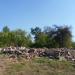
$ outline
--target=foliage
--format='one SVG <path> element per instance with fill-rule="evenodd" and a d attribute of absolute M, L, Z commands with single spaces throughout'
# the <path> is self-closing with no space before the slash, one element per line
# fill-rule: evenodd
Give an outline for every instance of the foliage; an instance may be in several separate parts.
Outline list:
<path fill-rule="evenodd" d="M 3 28 L 3 32 L 9 32 L 11 30 L 6 26 L 4 27 Z"/>
<path fill-rule="evenodd" d="M 74 43 L 72 43 L 72 34 L 70 28 L 71 27 L 65 26 L 59 26 L 55 25 L 52 27 L 44 27 L 43 31 L 40 27 L 39 29 L 39 27 L 31 28 L 31 33 L 33 37 L 34 35 L 34 42 L 31 38 L 31 35 L 29 34 L 25 31 L 21 29 L 19 29 L 11 31 L 7 26 L 3 27 L 3 29 L 0 33 L 0 45 L 1 47 L 12 46 L 20 46 L 33 47 L 37 47 L 41 48 L 45 47 L 50 48 L 60 48 L 64 47 L 71 48 L 73 44 L 73 48 L 74 47 Z"/>
<path fill-rule="evenodd" d="M 72 48 L 75 48 L 75 42 L 72 42 Z"/>
<path fill-rule="evenodd" d="M 33 46 L 42 47 L 46 47 L 51 48 L 56 47 L 54 48 L 59 47 L 60 48 L 64 47 L 71 48 L 72 46 L 72 42 L 71 38 L 72 40 L 72 35 L 70 29 L 70 27 L 66 26 L 60 26 L 54 25 L 54 27 L 45 27 L 43 31 L 38 27 L 37 27 L 33 29 L 32 27 L 31 32 L 35 37 L 34 36 L 35 41 L 35 45 Z"/>
<path fill-rule="evenodd" d="M 6 25 L 3 29 L 3 32 L 0 32 L 0 46 L 2 47 L 6 46 L 4 47 L 9 46 L 27 46 L 25 47 L 29 46 L 29 45 L 32 41 L 31 40 L 31 36 L 30 38 L 28 33 L 27 35 L 26 32 L 20 29 L 19 29 L 12 31 L 8 31 L 10 30 Z"/>

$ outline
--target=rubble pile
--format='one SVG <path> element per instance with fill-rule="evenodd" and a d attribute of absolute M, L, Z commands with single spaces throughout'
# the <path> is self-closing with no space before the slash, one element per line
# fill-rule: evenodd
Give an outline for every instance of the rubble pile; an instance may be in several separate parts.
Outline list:
<path fill-rule="evenodd" d="M 70 49 L 66 48 L 49 48 L 51 49 L 47 48 L 33 48 L 19 47 L 9 47 L 5 48 L 0 48 L 1 53 L 5 54 L 9 56 L 9 58 L 17 58 L 15 57 L 19 58 L 17 57 L 22 57 L 26 59 L 31 59 L 35 57 L 48 57 L 50 59 L 55 59 L 62 60 L 75 61 L 75 49 L 71 48 Z"/>

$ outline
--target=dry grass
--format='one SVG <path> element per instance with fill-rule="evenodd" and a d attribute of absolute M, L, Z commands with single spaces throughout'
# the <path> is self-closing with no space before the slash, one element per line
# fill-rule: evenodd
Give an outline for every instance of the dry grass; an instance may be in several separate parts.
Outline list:
<path fill-rule="evenodd" d="M 74 64 L 66 61 L 60 61 L 54 60 L 50 60 L 47 58 L 38 58 L 28 61 L 24 59 L 20 59 L 20 61 L 17 61 L 9 60 L 8 57 L 4 56 L 6 57 L 2 56 L 0 56 L 0 63 L 1 61 L 0 66 L 0 75 L 75 75 L 75 68 Z M 1 66 L 2 64 L 3 68 L 2 70 Z"/>

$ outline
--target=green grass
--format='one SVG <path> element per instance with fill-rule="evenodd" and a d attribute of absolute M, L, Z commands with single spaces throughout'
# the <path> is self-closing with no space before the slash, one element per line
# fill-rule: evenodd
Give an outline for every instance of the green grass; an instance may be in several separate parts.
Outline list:
<path fill-rule="evenodd" d="M 12 63 L 8 65 L 4 75 L 75 75 L 75 70 L 74 63 L 72 63 L 65 61 L 51 60 L 50 60 L 47 58 L 37 58 L 30 61 L 26 61 L 22 60 L 20 62 L 16 63 Z"/>

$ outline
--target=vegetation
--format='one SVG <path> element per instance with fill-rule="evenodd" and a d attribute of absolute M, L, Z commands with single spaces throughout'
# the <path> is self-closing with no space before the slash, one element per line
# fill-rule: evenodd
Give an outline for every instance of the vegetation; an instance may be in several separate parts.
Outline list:
<path fill-rule="evenodd" d="M 34 36 L 35 41 L 34 46 L 37 47 L 44 47 L 53 48 L 51 47 L 56 48 L 58 47 L 59 48 L 65 47 L 70 48 L 72 47 L 72 36 L 71 32 L 70 27 L 66 26 L 58 26 L 54 25 L 54 27 L 50 28 L 52 27 L 45 27 L 43 31 L 38 27 L 37 27 L 33 29 L 31 29 L 31 32 Z"/>
<path fill-rule="evenodd" d="M 43 30 L 40 28 L 39 27 L 31 28 L 31 32 L 29 35 L 27 32 L 20 29 L 15 30 L 11 31 L 6 25 L 0 33 L 0 47 L 16 46 L 17 48 L 17 46 L 21 47 L 19 46 L 32 47 L 41 48 L 45 47 L 50 48 L 60 48 L 64 47 L 69 48 L 73 48 L 71 47 L 75 48 L 75 42 L 72 42 L 72 35 L 70 27 L 66 26 L 58 26 L 54 25 L 53 27 L 45 27 Z M 17 60 L 18 59 L 8 60 L 11 59 L 7 56 L 9 55 L 6 55 L 0 54 L 0 67 L 1 67 L 0 71 L 0 75 L 75 75 L 75 64 L 74 62 L 62 61 L 56 60 L 52 60 L 46 57 L 42 57 L 34 58 L 32 60 L 30 59 L 29 61 L 23 58 L 21 58 Z M 32 40 L 31 36 L 34 36 L 34 40 Z"/>
<path fill-rule="evenodd" d="M 30 61 L 21 60 L 20 62 L 14 63 L 11 62 L 10 64 L 8 61 L 5 71 L 2 73 L 5 75 L 75 75 L 75 69 L 74 64 L 66 61 L 60 61 L 50 60 L 47 58 L 36 58 L 38 59 L 34 59 Z"/>
<path fill-rule="evenodd" d="M 0 45 L 1 47 L 14 46 L 24 46 L 28 47 L 31 43 L 31 39 L 29 35 L 24 31 L 20 29 L 14 30 L 15 31 L 10 31 L 10 29 L 6 26 L 5 26 L 2 31 L 1 33 L 0 31 Z"/>
<path fill-rule="evenodd" d="M 15 46 L 20 46 L 31 47 L 35 47 L 39 48 L 37 47 L 44 48 L 42 47 L 53 48 L 62 48 L 63 47 L 70 48 L 74 47 L 73 48 L 75 47 L 75 43 L 73 42 L 72 44 L 72 35 L 70 27 L 66 26 L 59 26 L 55 25 L 52 27 L 45 27 L 43 30 L 40 28 L 39 27 L 31 28 L 31 33 L 29 34 L 25 31 L 21 29 L 19 29 L 11 31 L 7 26 L 3 27 L 3 29 L 0 33 L 0 47 Z M 33 36 L 35 37 L 33 38 L 30 37 Z M 32 39 L 33 39 L 35 40 L 33 41 Z"/>

